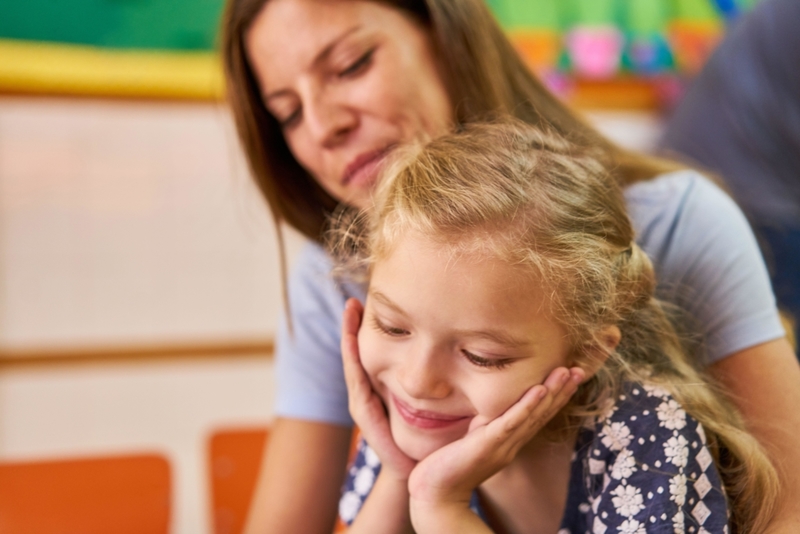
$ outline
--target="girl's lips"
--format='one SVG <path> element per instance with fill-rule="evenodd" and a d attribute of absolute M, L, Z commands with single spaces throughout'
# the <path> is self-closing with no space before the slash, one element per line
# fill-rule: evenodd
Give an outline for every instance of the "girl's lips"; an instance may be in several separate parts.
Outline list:
<path fill-rule="evenodd" d="M 448 427 L 467 420 L 471 417 L 467 416 L 456 416 L 426 411 L 415 410 L 392 394 L 392 401 L 397 411 L 407 424 L 418 428 L 427 429 L 438 429 Z"/>

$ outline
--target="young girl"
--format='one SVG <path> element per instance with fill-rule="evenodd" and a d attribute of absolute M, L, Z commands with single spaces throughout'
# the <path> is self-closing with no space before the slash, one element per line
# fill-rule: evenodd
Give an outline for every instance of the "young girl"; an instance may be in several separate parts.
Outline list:
<path fill-rule="evenodd" d="M 332 232 L 332 254 L 344 263 L 344 273 L 363 272 L 370 278 L 365 308 L 351 299 L 344 314 L 342 349 L 352 415 L 364 436 L 340 502 L 340 515 L 353 532 L 451 532 L 642 533 L 646 532 L 715 533 L 764 531 L 777 491 L 776 474 L 755 440 L 744 431 L 740 417 L 699 372 L 668 319 L 665 305 L 654 297 L 655 276 L 649 259 L 636 244 L 621 192 L 601 155 L 517 122 L 478 126 L 435 140 L 392 166 L 379 186 L 373 206 Z M 551 419 L 544 392 L 572 395 L 570 403 Z"/>

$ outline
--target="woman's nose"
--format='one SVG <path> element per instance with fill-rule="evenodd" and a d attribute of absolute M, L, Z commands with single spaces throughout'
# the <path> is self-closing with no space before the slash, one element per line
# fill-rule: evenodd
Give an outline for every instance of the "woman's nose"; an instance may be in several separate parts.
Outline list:
<path fill-rule="evenodd" d="M 331 148 L 344 141 L 347 137 L 356 127 L 358 123 L 358 117 L 356 112 L 344 103 L 337 100 L 331 95 L 324 92 L 318 92 L 308 97 L 304 107 L 304 118 L 311 135 L 320 145 L 326 148 Z"/>
<path fill-rule="evenodd" d="M 442 358 L 446 358 L 446 355 L 438 354 L 432 351 L 428 351 L 407 356 L 399 367 L 397 373 L 397 380 L 407 395 L 413 398 L 420 399 L 439 399 L 447 397 L 451 392 L 452 388 L 448 380 L 448 374 L 444 368 Z"/>

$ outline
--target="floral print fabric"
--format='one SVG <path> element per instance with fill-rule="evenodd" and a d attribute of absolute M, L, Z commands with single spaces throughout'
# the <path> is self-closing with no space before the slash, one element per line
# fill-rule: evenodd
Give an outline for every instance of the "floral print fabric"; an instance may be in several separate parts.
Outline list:
<path fill-rule="evenodd" d="M 599 417 L 586 423 L 578 438 L 571 466 L 569 494 L 559 534 L 667 534 L 727 534 L 729 516 L 726 496 L 701 425 L 687 413 L 666 390 L 654 385 L 629 384 L 622 395 Z M 380 460 L 362 439 L 344 486 L 339 508 L 340 517 L 347 525 L 352 522 L 369 493 L 380 470 Z M 472 508 L 483 517 L 476 495 L 473 495 Z"/>

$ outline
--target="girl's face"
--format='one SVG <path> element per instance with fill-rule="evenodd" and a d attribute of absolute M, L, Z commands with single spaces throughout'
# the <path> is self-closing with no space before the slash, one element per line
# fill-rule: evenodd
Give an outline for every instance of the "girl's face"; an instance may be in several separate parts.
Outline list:
<path fill-rule="evenodd" d="M 393 147 L 424 135 L 434 137 L 446 131 L 452 121 L 452 107 L 441 76 L 429 33 L 405 13 L 376 2 L 348 0 L 269 0 L 260 12 L 246 36 L 246 50 L 260 87 L 266 107 L 282 126 L 285 139 L 297 160 L 336 199 L 358 207 L 369 206 L 371 191 L 384 158 Z"/>
<path fill-rule="evenodd" d="M 426 237 L 411 232 L 402 238 L 390 255 L 374 265 L 361 329 L 358 337 L 362 364 L 388 409 L 392 434 L 400 449 L 412 458 L 419 460 L 445 445 L 464 436 L 468 430 L 495 419 L 519 399 L 530 387 L 542 383 L 553 369 L 569 364 L 569 345 L 565 329 L 548 316 L 543 288 L 518 269 L 501 261 L 468 255 L 454 256 Z"/>

